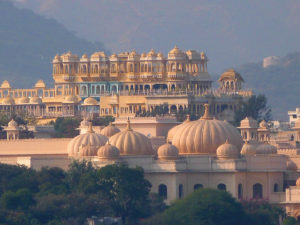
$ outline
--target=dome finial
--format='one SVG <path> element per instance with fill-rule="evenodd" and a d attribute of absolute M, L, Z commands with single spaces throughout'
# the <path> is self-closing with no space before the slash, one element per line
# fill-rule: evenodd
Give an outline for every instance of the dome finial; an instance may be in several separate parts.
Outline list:
<path fill-rule="evenodd" d="M 227 139 L 226 138 L 225 144 L 229 144 L 229 140 Z"/>
<path fill-rule="evenodd" d="M 88 131 L 86 132 L 90 133 L 94 133 L 94 131 L 92 127 L 92 122 L 89 122 L 89 124 Z"/>
<path fill-rule="evenodd" d="M 126 130 L 128 131 L 132 131 L 132 130 L 129 117 L 128 116 L 127 122 L 127 126 Z"/>
<path fill-rule="evenodd" d="M 199 119 L 206 120 L 211 120 L 214 119 L 210 116 L 209 109 L 209 104 L 204 104 L 205 110 L 204 115 Z"/>

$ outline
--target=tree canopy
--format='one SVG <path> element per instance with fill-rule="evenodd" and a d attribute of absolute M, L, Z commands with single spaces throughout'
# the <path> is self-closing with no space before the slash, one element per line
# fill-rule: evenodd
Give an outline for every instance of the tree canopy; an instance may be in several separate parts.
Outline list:
<path fill-rule="evenodd" d="M 251 117 L 259 121 L 264 120 L 269 121 L 271 118 L 271 109 L 268 105 L 267 102 L 267 98 L 263 95 L 252 95 L 246 102 L 242 102 L 239 109 L 236 111 L 234 125 L 238 126 L 240 125 L 240 121 L 244 119 L 246 117 Z"/>

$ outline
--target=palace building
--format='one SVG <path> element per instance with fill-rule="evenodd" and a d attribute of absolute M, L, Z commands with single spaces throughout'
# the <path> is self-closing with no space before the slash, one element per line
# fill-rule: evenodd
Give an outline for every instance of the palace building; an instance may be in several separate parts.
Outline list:
<path fill-rule="evenodd" d="M 24 111 L 38 118 L 54 118 L 62 116 L 110 115 L 117 117 L 133 116 L 143 112 L 155 111 L 159 107 L 163 107 L 165 111 L 171 114 L 181 111 L 188 110 L 195 115 L 202 115 L 204 111 L 204 104 L 209 103 L 211 107 L 210 112 L 218 118 L 230 120 L 234 112 L 242 101 L 250 97 L 252 92 L 243 89 L 242 85 L 244 81 L 241 75 L 232 69 L 228 70 L 219 77 L 219 88 L 213 90 L 212 85 L 213 80 L 207 70 L 208 58 L 204 52 L 200 53 L 194 50 L 182 51 L 176 45 L 165 57 L 161 52 L 156 53 L 153 49 L 147 53 L 138 54 L 136 51 L 107 55 L 103 52 L 96 52 L 89 57 L 85 54 L 80 57 L 69 52 L 61 55 L 56 55 L 52 61 L 53 69 L 54 88 L 47 88 L 44 82 L 40 80 L 36 83 L 33 89 L 13 89 L 8 81 L 3 81 L 0 90 L 0 111 Z"/>

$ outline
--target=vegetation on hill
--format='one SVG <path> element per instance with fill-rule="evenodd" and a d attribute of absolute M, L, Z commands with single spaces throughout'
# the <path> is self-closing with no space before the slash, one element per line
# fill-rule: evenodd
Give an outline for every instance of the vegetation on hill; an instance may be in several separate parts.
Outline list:
<path fill-rule="evenodd" d="M 71 51 L 77 54 L 81 54 L 85 53 L 90 54 L 96 51 L 104 51 L 102 43 L 93 43 L 77 37 L 74 33 L 68 30 L 62 25 L 53 19 L 47 19 L 29 10 L 16 8 L 11 1 L 5 0 L 0 0 L 0 72 L 1 82 L 6 79 L 16 88 L 26 87 L 31 88 L 39 79 L 43 79 L 46 83 L 52 86 L 53 82 L 51 74 L 52 68 L 51 64 L 52 60 L 56 54 Z"/>

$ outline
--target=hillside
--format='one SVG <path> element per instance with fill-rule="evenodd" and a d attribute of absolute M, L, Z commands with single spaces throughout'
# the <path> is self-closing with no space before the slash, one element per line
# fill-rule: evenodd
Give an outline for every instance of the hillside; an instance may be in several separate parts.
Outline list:
<path fill-rule="evenodd" d="M 244 78 L 246 83 L 246 87 L 252 88 L 256 93 L 264 93 L 267 97 L 270 104 L 272 108 L 273 119 L 281 119 L 287 120 L 287 110 L 295 110 L 296 107 L 300 107 L 300 52 L 296 53 L 293 53 L 281 58 L 281 63 L 277 66 L 272 66 L 265 68 L 262 67 L 262 63 L 252 63 L 243 65 L 237 68 Z"/>
<path fill-rule="evenodd" d="M 53 19 L 47 19 L 26 9 L 18 9 L 10 1 L 0 0 L 0 82 L 6 79 L 15 87 L 32 87 L 38 79 L 42 79 L 50 86 L 54 85 L 51 75 L 51 62 L 55 54 L 65 52 L 70 50 L 78 54 L 88 53 L 89 54 L 96 51 L 104 50 L 102 43 L 92 43 L 76 36 L 62 25 Z"/>

